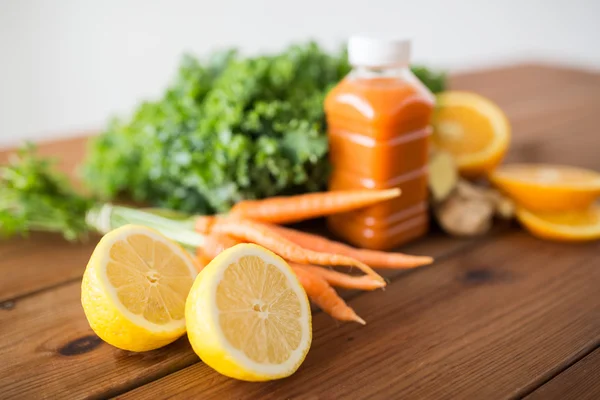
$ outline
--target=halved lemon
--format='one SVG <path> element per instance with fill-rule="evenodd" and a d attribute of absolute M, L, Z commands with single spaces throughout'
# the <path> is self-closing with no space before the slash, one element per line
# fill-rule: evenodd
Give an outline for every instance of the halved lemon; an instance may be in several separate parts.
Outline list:
<path fill-rule="evenodd" d="M 143 351 L 155 349 L 171 343 L 185 333 L 185 301 L 197 273 L 193 259 L 185 250 L 159 233 L 147 227 L 131 225 L 126 225 L 108 233 L 100 240 L 89 261 L 83 277 L 81 299 L 85 314 L 94 332 L 102 339 L 113 346 L 129 351 Z"/>
<path fill-rule="evenodd" d="M 508 164 L 500 167 L 491 174 L 490 178 L 493 183 L 515 201 L 527 209 L 546 212 L 556 212 L 578 210 L 584 210 L 590 207 L 600 195 L 600 174 L 591 170 L 567 166 L 543 164 Z"/>
<path fill-rule="evenodd" d="M 311 345 L 312 335 L 310 306 L 305 292 L 292 270 L 283 259 L 263 247 L 252 244 L 239 244 L 226 250 L 215 258 L 200 272 L 190 292 L 186 305 L 186 319 L 189 340 L 194 350 L 205 363 L 226 376 L 249 381 L 263 381 L 286 377 L 294 373 L 302 363 Z"/>
<path fill-rule="evenodd" d="M 546 239 L 562 241 L 587 241 L 600 239 L 600 206 L 593 206 L 586 210 L 555 213 L 536 213 L 523 208 L 517 208 L 517 217 L 522 224 L 535 236 Z"/>
<path fill-rule="evenodd" d="M 482 96 L 470 92 L 454 91 L 446 91 L 437 95 L 437 109 L 433 117 L 432 123 L 434 131 L 432 139 L 435 147 L 448 151 L 455 157 L 460 173 L 467 177 L 476 177 L 485 175 L 491 171 L 502 161 L 510 143 L 511 129 L 508 120 L 503 112 L 496 104 Z"/>

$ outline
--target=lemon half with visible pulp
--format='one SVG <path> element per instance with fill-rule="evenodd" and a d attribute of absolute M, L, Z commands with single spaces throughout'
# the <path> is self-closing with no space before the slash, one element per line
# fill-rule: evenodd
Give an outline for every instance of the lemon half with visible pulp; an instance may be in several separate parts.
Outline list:
<path fill-rule="evenodd" d="M 310 306 L 305 292 L 292 270 L 283 259 L 263 247 L 252 244 L 239 244 L 226 250 L 210 262 L 199 274 L 191 290 L 186 303 L 186 316 L 188 336 L 193 349 L 205 363 L 226 376 L 249 381 L 264 381 L 286 377 L 294 373 L 302 363 L 311 345 L 312 335 Z"/>
<path fill-rule="evenodd" d="M 147 227 L 131 225 L 126 225 L 108 233 L 102 238 L 91 256 L 83 277 L 81 299 L 85 314 L 94 332 L 106 342 L 121 349 L 133 351 L 145 351 L 155 349 L 171 343 L 185 333 L 185 301 L 197 273 L 194 261 L 184 249 L 159 233 Z"/>

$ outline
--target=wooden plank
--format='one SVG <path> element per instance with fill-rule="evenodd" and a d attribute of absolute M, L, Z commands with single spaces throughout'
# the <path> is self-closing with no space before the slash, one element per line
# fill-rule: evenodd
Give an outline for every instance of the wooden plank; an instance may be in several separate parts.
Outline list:
<path fill-rule="evenodd" d="M 597 349 L 556 377 L 525 398 L 528 400 L 595 400 L 600 399 L 600 348 Z"/>
<path fill-rule="evenodd" d="M 98 240 L 96 236 L 91 236 L 87 243 L 68 243 L 59 236 L 51 234 L 35 234 L 27 239 L 14 239 L 0 243 L 0 273 L 2 277 L 0 281 L 0 303 L 40 290 L 66 282 L 80 279 L 90 256 Z"/>
<path fill-rule="evenodd" d="M 0 309 L 0 386 L 3 398 L 37 398 L 45 395 L 51 398 L 66 398 L 109 397 L 147 383 L 198 361 L 185 338 L 165 348 L 141 354 L 121 351 L 101 342 L 90 329 L 80 304 L 80 280 L 5 303 Z M 442 259 L 459 251 L 465 251 L 471 246 L 476 245 L 477 241 L 452 238 L 438 232 L 426 240 L 419 241 L 410 246 L 418 253 L 431 254 Z M 388 270 L 383 274 L 389 278 L 417 271 L 400 271 Z M 352 292 L 346 292 L 345 296 L 351 296 Z M 327 316 L 328 324 L 333 322 Z"/>
<path fill-rule="evenodd" d="M 519 144 L 512 147 L 507 156 L 506 162 L 525 161 L 535 163 L 551 162 L 590 168 L 600 172 L 600 159 L 598 155 L 599 143 L 598 136 L 594 127 L 596 123 L 598 110 L 591 110 L 586 114 L 573 114 L 578 118 L 544 131 L 538 131 L 539 138 L 522 140 Z M 562 135 L 557 130 L 561 128 L 565 131 Z M 595 107 L 600 108 L 600 101 L 597 101 Z"/>
<path fill-rule="evenodd" d="M 91 331 L 80 304 L 80 282 L 76 282 L 16 301 L 8 308 L 0 309 L 0 386 L 2 399 L 69 398 L 108 397 L 125 388 L 138 386 L 198 361 L 185 338 L 159 350 L 142 353 L 133 353 L 119 350 L 103 342 Z"/>
<path fill-rule="evenodd" d="M 433 268 L 421 270 L 396 281 L 384 292 L 373 292 L 354 299 L 350 304 L 369 322 L 364 328 L 351 324 L 335 325 L 322 313 L 313 319 L 314 342 L 305 363 L 295 375 L 287 379 L 261 384 L 255 384 L 227 379 L 200 362 L 131 392 L 119 398 L 151 399 L 163 397 L 187 399 L 234 398 L 238 399 L 353 398 L 385 399 L 398 398 L 507 398 L 526 393 L 560 369 L 562 365 L 590 351 L 600 341 L 600 295 L 600 272 L 596 262 L 600 243 L 577 245 L 548 243 L 537 240 L 520 231 L 497 240 L 491 240 L 471 251 L 462 253 Z"/>
<path fill-rule="evenodd" d="M 514 95 L 516 93 L 534 94 L 547 88 L 555 89 L 556 97 L 560 97 L 560 88 L 574 84 L 584 85 L 593 88 L 600 88 L 600 79 L 597 71 L 589 71 L 573 68 L 551 66 L 540 64 L 521 64 L 512 66 L 469 71 L 451 76 L 449 82 L 450 89 L 472 90 L 492 98 Z"/>

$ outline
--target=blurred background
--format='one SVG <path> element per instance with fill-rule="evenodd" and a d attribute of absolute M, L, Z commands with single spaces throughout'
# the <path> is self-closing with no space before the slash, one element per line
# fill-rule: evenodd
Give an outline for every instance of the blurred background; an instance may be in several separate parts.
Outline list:
<path fill-rule="evenodd" d="M 478 0 L 447 1 L 441 0 L 381 0 L 377 1 L 325 0 L 286 1 L 282 0 L 195 1 L 171 0 L 140 1 L 136 0 L 84 1 L 0 0 L 0 147 L 12 145 L 24 139 L 45 140 L 83 134 L 102 128 L 111 115 L 128 113 L 141 99 L 158 96 L 174 73 L 183 52 L 201 55 L 216 49 L 234 46 L 249 54 L 279 50 L 290 43 L 314 39 L 327 48 L 336 48 L 352 33 L 386 34 L 412 37 L 414 62 L 458 72 L 521 63 L 547 63 L 600 70 L 600 23 L 600 0 L 509 0 L 490 2 Z"/>

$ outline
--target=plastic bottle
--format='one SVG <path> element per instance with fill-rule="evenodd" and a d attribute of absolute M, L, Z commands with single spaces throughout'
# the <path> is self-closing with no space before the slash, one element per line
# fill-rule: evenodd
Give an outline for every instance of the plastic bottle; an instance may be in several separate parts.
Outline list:
<path fill-rule="evenodd" d="M 334 215 L 328 218 L 328 225 L 334 233 L 354 245 L 365 248 L 384 250 L 393 248 L 425 234 L 428 228 L 427 195 L 427 166 L 429 146 L 429 137 L 431 133 L 430 120 L 434 105 L 434 97 L 410 70 L 410 42 L 405 40 L 381 40 L 362 37 L 352 37 L 348 44 L 349 60 L 354 69 L 328 95 L 325 101 L 325 108 L 330 146 L 330 157 L 333 169 L 329 185 L 330 190 L 358 189 L 377 189 L 398 187 L 403 191 L 399 198 L 354 212 Z"/>

